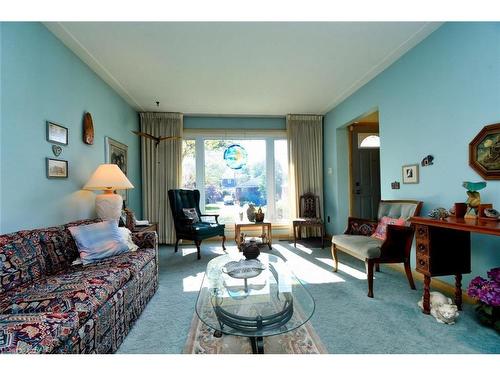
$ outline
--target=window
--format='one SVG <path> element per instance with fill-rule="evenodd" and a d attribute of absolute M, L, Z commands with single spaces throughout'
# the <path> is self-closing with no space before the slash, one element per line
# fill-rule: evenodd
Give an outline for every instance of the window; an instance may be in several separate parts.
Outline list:
<path fill-rule="evenodd" d="M 201 197 L 200 206 L 201 210 L 207 213 L 219 214 L 219 220 L 224 223 L 231 223 L 246 217 L 246 211 L 250 203 L 257 208 L 261 207 L 267 220 L 275 222 L 283 222 L 288 220 L 289 216 L 288 189 L 288 169 L 287 142 L 284 136 L 267 136 L 240 137 L 236 135 L 231 137 L 205 135 L 188 137 L 183 140 L 183 159 L 182 164 L 183 188 L 193 189 L 198 187 Z M 238 169 L 230 168 L 224 159 L 224 153 L 231 145 L 240 145 L 246 152 L 246 162 Z"/>
<path fill-rule="evenodd" d="M 380 148 L 380 139 L 378 134 L 372 133 L 358 133 L 358 148 Z"/>

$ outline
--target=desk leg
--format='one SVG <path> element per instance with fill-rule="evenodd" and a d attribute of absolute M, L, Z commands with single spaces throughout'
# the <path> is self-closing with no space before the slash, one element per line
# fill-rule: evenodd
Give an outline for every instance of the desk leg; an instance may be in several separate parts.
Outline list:
<path fill-rule="evenodd" d="M 235 241 L 237 245 L 239 251 L 240 251 L 239 248 L 240 242 L 239 244 L 240 236 L 240 227 L 236 225 L 235 226 Z"/>
<path fill-rule="evenodd" d="M 424 285 L 423 304 L 423 313 L 426 314 L 430 315 L 430 289 L 431 277 L 426 275 L 424 277 Z"/>
<path fill-rule="evenodd" d="M 460 274 L 456 274 L 455 277 L 455 304 L 457 305 L 458 309 L 458 310 L 462 310 L 462 292 L 461 287 L 462 275 Z"/>
<path fill-rule="evenodd" d="M 271 225 L 268 225 L 267 229 L 268 235 L 268 244 L 270 251 L 272 248 L 272 232 Z"/>

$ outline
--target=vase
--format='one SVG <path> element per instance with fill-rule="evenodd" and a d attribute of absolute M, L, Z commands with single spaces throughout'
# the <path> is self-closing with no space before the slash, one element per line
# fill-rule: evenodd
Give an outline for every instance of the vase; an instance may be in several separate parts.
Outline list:
<path fill-rule="evenodd" d="M 254 241 L 250 241 L 245 243 L 241 246 L 241 247 L 243 254 L 247 260 L 254 259 L 256 259 L 260 254 L 260 250 L 258 244 Z"/>
<path fill-rule="evenodd" d="M 481 323 L 485 325 L 493 328 L 500 333 L 500 306 L 491 306 L 481 302 L 479 304 L 476 308 L 476 313 L 478 318 Z"/>
<path fill-rule="evenodd" d="M 255 216 L 256 212 L 255 207 L 253 204 L 249 204 L 249 206 L 247 210 L 247 217 L 250 222 L 254 222 L 255 220 Z"/>
<path fill-rule="evenodd" d="M 264 213 L 263 213 L 261 208 L 260 207 L 255 215 L 255 221 L 260 223 L 264 221 Z"/>

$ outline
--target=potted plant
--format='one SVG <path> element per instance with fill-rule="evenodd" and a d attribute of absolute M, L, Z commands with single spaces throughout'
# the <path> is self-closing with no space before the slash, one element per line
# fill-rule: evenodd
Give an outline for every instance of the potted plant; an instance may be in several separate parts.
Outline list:
<path fill-rule="evenodd" d="M 483 278 L 479 276 L 475 277 L 470 283 L 467 290 L 468 295 L 478 301 L 478 305 L 476 308 L 477 316 L 482 323 L 492 327 L 500 333 L 500 267 L 496 267 L 487 272 L 489 280 Z"/>

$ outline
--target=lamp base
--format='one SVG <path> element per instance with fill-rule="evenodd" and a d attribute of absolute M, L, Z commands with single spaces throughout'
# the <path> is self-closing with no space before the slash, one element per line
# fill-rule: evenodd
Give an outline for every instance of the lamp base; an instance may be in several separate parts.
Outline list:
<path fill-rule="evenodd" d="M 98 217 L 103 220 L 119 220 L 121 214 L 123 199 L 120 194 L 109 193 L 105 193 L 96 196 L 95 203 L 96 212 Z"/>

